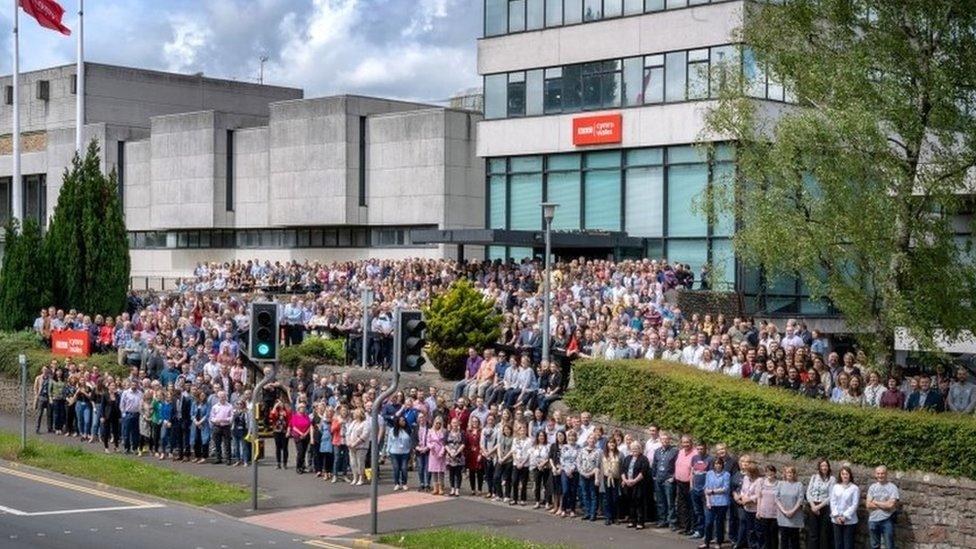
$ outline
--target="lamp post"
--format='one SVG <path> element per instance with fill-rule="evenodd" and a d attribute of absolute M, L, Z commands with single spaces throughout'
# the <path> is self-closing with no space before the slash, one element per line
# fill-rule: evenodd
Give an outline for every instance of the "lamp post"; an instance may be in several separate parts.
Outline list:
<path fill-rule="evenodd" d="M 550 357 L 550 324 L 551 308 L 550 273 L 551 243 L 551 226 L 558 204 L 549 202 L 541 203 L 543 216 L 545 224 L 545 253 L 544 296 L 544 312 L 542 342 L 542 360 L 548 364 Z"/>

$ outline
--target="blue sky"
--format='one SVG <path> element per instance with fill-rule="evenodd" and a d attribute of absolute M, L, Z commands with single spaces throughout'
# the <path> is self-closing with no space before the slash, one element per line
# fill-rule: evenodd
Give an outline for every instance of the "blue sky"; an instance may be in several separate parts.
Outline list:
<path fill-rule="evenodd" d="M 256 81 L 261 55 L 270 57 L 265 69 L 266 83 L 304 87 L 307 97 L 349 92 L 428 101 L 444 99 L 463 89 L 481 84 L 476 72 L 476 41 L 481 29 L 481 0 L 86 0 L 86 60 L 188 73 L 203 72 L 210 76 Z M 75 61 L 75 40 L 42 28 L 21 12 L 21 68 L 27 70 Z M 11 72 L 11 1 L 0 3 L 0 73 Z M 66 11 L 63 22 L 74 30 L 77 22 L 77 0 L 59 0 Z"/>

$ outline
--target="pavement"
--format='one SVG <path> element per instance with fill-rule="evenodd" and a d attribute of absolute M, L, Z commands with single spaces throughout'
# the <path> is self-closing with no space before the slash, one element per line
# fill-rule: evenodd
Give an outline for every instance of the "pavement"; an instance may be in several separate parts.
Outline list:
<path fill-rule="evenodd" d="M 125 543 L 126 549 L 142 547 L 218 547 L 277 546 L 362 547 L 370 530 L 369 486 L 353 486 L 343 483 L 327 483 L 313 476 L 263 465 L 259 467 L 259 510 L 251 511 L 250 502 L 215 506 L 207 511 L 137 495 L 129 496 L 139 504 L 99 496 L 82 503 L 63 491 L 54 505 L 50 497 L 38 499 L 43 505 L 6 489 L 11 482 L 25 482 L 0 473 L 0 547 L 8 547 L 7 542 L 26 542 L 25 547 L 61 547 L 60 541 L 72 536 L 71 547 L 114 547 L 104 539 L 110 534 L 125 532 L 139 536 L 134 543 Z M 540 543 L 554 543 L 586 548 L 613 545 L 615 549 L 697 547 L 697 543 L 661 530 L 634 531 L 621 525 L 607 526 L 597 522 L 558 518 L 530 507 L 514 507 L 473 497 L 447 498 L 414 491 L 396 492 L 381 477 L 378 526 L 380 534 L 435 527 L 488 530 L 493 533 Z M 134 457 L 163 467 L 234 484 L 251 486 L 252 468 L 206 464 L 200 465 Z M 101 453 L 102 446 L 44 434 L 39 439 L 73 446 Z M 4 414 L 0 416 L 0 430 L 19 432 L 19 417 Z M 76 509 L 90 508 L 98 511 L 58 514 L 56 522 L 31 513 Z M 5 507 L 29 514 L 5 513 Z M 101 486 L 97 488 L 105 493 L 118 491 Z M 134 507 L 130 509 L 105 509 L 118 506 Z M 388 464 L 381 472 L 389 476 Z"/>

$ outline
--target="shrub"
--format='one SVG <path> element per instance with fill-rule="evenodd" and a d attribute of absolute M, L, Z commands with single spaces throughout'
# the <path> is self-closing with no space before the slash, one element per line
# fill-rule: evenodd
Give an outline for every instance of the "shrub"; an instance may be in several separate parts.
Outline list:
<path fill-rule="evenodd" d="M 445 379 L 459 379 L 464 375 L 464 358 L 468 347 L 482 348 L 497 341 L 500 333 L 500 317 L 492 302 L 488 300 L 465 279 L 461 279 L 454 282 L 446 292 L 434 298 L 424 312 L 427 329 L 427 339 L 429 343 L 427 354 L 433 364 Z"/>
<path fill-rule="evenodd" d="M 655 423 L 664 428 L 681 431 L 707 441 L 723 441 L 738 449 L 766 453 L 782 453 L 805 458 L 823 457 L 868 465 L 882 463 L 901 470 L 919 470 L 976 479 L 976 455 L 970 450 L 976 438 L 976 419 L 970 416 L 849 407 L 821 401 L 668 362 L 628 361 L 624 362 L 580 361 L 573 365 L 575 386 L 567 396 L 567 404 L 576 409 L 607 415 L 621 422 L 644 425 Z"/>
<path fill-rule="evenodd" d="M 279 364 L 293 370 L 298 367 L 313 367 L 323 364 L 343 364 L 345 360 L 345 339 L 333 339 L 318 337 L 308 337 L 301 344 L 280 348 Z"/>
<path fill-rule="evenodd" d="M 48 306 L 51 302 L 50 284 L 48 278 L 49 268 L 40 227 L 34 219 L 26 219 L 21 232 L 17 221 L 11 221 L 7 226 L 5 232 L 5 248 L 0 276 L 0 329 L 9 330 L 19 330 L 31 325 L 40 308 Z"/>
<path fill-rule="evenodd" d="M 36 376 L 42 367 L 49 364 L 52 359 L 56 359 L 63 363 L 64 357 L 54 355 L 43 344 L 39 336 L 29 331 L 19 332 L 0 332 L 0 375 L 18 381 L 20 377 L 19 355 L 23 353 L 27 356 L 28 373 L 30 377 Z M 98 366 L 101 371 L 118 375 L 124 375 L 128 372 L 128 368 L 117 365 L 117 356 L 113 353 L 106 354 L 94 354 L 88 357 L 79 357 L 74 360 L 78 363 L 86 363 L 91 366 Z"/>

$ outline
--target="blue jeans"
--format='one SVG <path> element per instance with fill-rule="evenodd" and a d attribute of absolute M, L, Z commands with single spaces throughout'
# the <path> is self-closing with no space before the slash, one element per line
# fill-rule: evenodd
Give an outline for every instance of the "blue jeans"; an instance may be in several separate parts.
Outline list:
<path fill-rule="evenodd" d="M 616 486 L 607 485 L 605 481 L 605 490 L 603 496 L 605 522 L 609 524 L 616 520 L 617 514 L 617 504 L 619 496 L 618 492 L 619 488 Z"/>
<path fill-rule="evenodd" d="M 244 440 L 245 433 L 242 432 L 238 433 L 233 433 L 231 446 L 232 458 L 237 461 L 248 463 L 250 460 L 249 453 L 250 455 L 250 443 Z"/>
<path fill-rule="evenodd" d="M 90 402 L 77 401 L 75 405 L 76 428 L 78 433 L 82 436 L 86 436 L 89 432 L 91 428 L 91 421 L 92 417 L 91 412 L 91 406 Z"/>
<path fill-rule="evenodd" d="M 576 505 L 576 493 L 578 484 L 575 472 L 568 474 L 565 471 L 561 473 L 562 501 L 562 510 L 565 512 L 574 512 Z"/>
<path fill-rule="evenodd" d="M 704 534 L 705 518 L 705 499 L 704 492 L 700 490 L 692 490 L 690 496 L 693 515 L 692 522 L 692 531 Z"/>
<path fill-rule="evenodd" d="M 407 486 L 407 469 L 409 453 L 402 454 L 392 453 L 390 454 L 393 464 L 393 471 L 394 485 Z"/>
<path fill-rule="evenodd" d="M 163 453 L 172 453 L 172 446 L 170 443 L 170 434 L 171 428 L 164 423 L 162 423 L 160 429 L 160 438 L 159 451 Z"/>
<path fill-rule="evenodd" d="M 676 520 L 674 501 L 674 487 L 673 480 L 665 481 L 654 481 L 655 494 L 655 501 L 657 509 L 658 524 L 664 524 L 675 528 Z"/>
<path fill-rule="evenodd" d="M 101 421 L 100 423 L 101 415 L 101 407 L 92 405 L 92 416 L 90 430 L 89 434 L 93 437 L 97 439 L 100 437 Z"/>
<path fill-rule="evenodd" d="M 428 470 L 429 453 L 425 452 L 416 454 L 415 464 L 418 477 L 421 488 L 425 488 L 430 487 L 430 477 Z"/>
<path fill-rule="evenodd" d="M 597 502 L 595 486 L 595 479 L 592 477 L 586 477 L 580 476 L 579 484 L 580 488 L 582 510 L 584 518 L 595 519 L 597 508 Z"/>
<path fill-rule="evenodd" d="M 886 549 L 894 549 L 894 518 L 890 518 L 879 521 L 869 521 L 869 528 L 871 544 L 871 549 L 880 549 L 883 547 Z"/>
<path fill-rule="evenodd" d="M 842 525 L 833 523 L 834 541 L 834 545 L 835 549 L 854 549 L 854 536 L 856 524 L 844 524 Z"/>
<path fill-rule="evenodd" d="M 123 446 L 125 451 L 136 451 L 139 446 L 139 413 L 128 413 L 123 414 L 122 425 L 122 432 Z"/>
<path fill-rule="evenodd" d="M 703 543 L 708 544 L 714 541 L 720 544 L 725 543 L 725 525 L 727 506 L 713 506 L 710 508 L 706 508 L 704 512 L 705 522 Z"/>

